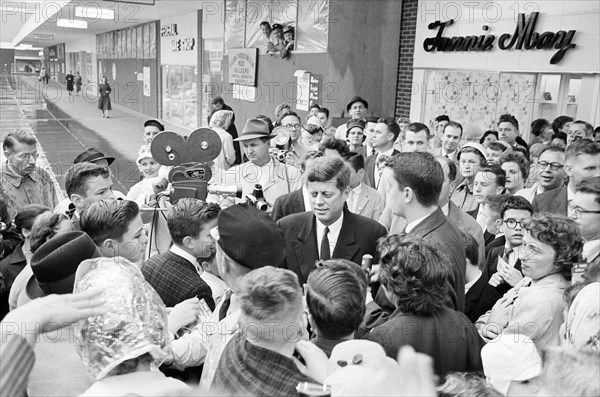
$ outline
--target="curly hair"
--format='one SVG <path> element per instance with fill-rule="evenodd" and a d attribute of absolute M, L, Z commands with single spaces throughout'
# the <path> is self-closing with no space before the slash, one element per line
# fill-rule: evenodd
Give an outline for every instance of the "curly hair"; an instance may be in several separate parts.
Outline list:
<path fill-rule="evenodd" d="M 571 271 L 573 263 L 577 261 L 581 254 L 584 243 L 578 226 L 575 221 L 565 216 L 543 212 L 533 214 L 531 219 L 524 221 L 524 227 L 534 238 L 542 242 L 551 246 L 555 252 L 555 265 L 565 277 L 569 281 L 571 277 Z"/>
<path fill-rule="evenodd" d="M 36 219 L 32 227 L 32 231 L 30 239 L 30 249 L 33 254 L 36 250 L 49 239 L 55 236 L 59 225 L 64 221 L 69 221 L 69 218 L 63 213 L 57 213 L 47 212 L 39 215 Z"/>
<path fill-rule="evenodd" d="M 500 163 L 501 165 L 508 162 L 514 162 L 518 167 L 521 173 L 521 176 L 524 181 L 529 177 L 530 169 L 530 163 L 527 159 L 522 153 L 514 151 L 509 152 L 501 154 Z"/>
<path fill-rule="evenodd" d="M 435 250 L 421 239 L 402 233 L 398 235 L 391 235 L 381 239 L 378 244 L 378 251 L 381 263 L 380 276 L 381 283 L 389 293 L 393 294 L 396 306 L 404 312 L 422 315 L 431 315 L 444 307 L 448 297 L 448 284 L 449 270 L 442 262 L 441 258 Z"/>

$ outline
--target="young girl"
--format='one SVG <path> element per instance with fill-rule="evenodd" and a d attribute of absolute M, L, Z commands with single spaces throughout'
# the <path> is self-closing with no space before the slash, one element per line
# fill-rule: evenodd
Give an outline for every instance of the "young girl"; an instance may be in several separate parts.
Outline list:
<path fill-rule="evenodd" d="M 154 186 L 160 179 L 158 176 L 158 170 L 160 169 L 161 165 L 154 160 L 150 151 L 150 145 L 145 145 L 140 148 L 137 160 L 137 164 L 140 172 L 143 176 L 144 179 L 132 186 L 127 195 L 127 199 L 134 201 L 141 206 L 145 201 L 147 197 L 150 193 L 157 194 L 154 190 Z"/>

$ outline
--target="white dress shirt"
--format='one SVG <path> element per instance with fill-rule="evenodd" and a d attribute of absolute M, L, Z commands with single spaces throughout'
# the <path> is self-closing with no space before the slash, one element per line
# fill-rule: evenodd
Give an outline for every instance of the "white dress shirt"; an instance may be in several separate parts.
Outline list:
<path fill-rule="evenodd" d="M 465 284 L 465 294 L 468 293 L 469 289 L 479 280 L 482 275 L 482 274 L 481 270 L 477 270 L 478 274 L 473 280 Z"/>
<path fill-rule="evenodd" d="M 347 200 L 348 207 L 350 211 L 354 213 L 358 213 L 360 211 L 357 211 L 358 199 L 362 193 L 363 189 L 363 183 L 361 182 L 354 188 L 350 190 L 350 193 Z"/>
<path fill-rule="evenodd" d="M 590 262 L 600 254 L 600 239 L 595 239 L 597 240 L 592 240 L 585 243 L 583 247 L 582 256 L 586 261 L 586 262 Z"/>
<path fill-rule="evenodd" d="M 333 257 L 334 250 L 342 227 L 344 215 L 343 214 L 332 224 L 328 226 L 329 230 L 328 237 L 331 257 Z M 322 222 L 316 219 L 316 224 L 317 242 L 317 246 L 319 253 L 319 257 L 321 257 L 321 243 L 323 239 L 325 227 L 326 227 Z"/>
<path fill-rule="evenodd" d="M 410 233 L 415 227 L 429 216 L 432 214 L 429 214 L 412 222 L 408 224 L 407 225 L 405 229 L 405 233 Z"/>
<path fill-rule="evenodd" d="M 170 249 L 171 252 L 187 260 L 193 264 L 198 274 L 201 276 L 204 271 L 196 258 L 191 254 L 187 252 L 183 249 L 177 245 L 173 244 Z"/>

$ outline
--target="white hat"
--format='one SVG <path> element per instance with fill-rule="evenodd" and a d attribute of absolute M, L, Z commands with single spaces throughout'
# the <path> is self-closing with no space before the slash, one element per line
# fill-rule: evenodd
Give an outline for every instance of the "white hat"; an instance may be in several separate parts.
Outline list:
<path fill-rule="evenodd" d="M 137 163 L 139 164 L 142 160 L 148 158 L 152 158 L 153 160 L 153 156 L 150 149 L 152 147 L 149 145 L 144 145 L 139 148 L 138 156 L 136 162 Z"/>
<path fill-rule="evenodd" d="M 504 333 L 495 339 L 487 343 L 481 350 L 481 356 L 483 365 L 484 373 L 489 383 L 497 390 L 504 395 L 506 395 L 512 381 L 522 381 L 531 379 L 539 376 L 542 372 L 542 361 L 534 343 L 528 336 L 509 333 Z"/>

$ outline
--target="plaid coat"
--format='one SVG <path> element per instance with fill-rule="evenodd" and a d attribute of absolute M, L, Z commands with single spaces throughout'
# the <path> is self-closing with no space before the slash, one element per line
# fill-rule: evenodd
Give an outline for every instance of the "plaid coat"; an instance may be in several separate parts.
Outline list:
<path fill-rule="evenodd" d="M 254 345 L 247 341 L 243 332 L 239 332 L 226 346 L 218 366 L 212 386 L 213 390 L 223 391 L 228 394 L 237 395 L 267 396 L 272 397 L 280 396 L 285 397 L 297 395 L 296 388 L 299 382 L 315 382 L 300 373 L 291 358 L 282 355 L 273 351 Z"/>
<path fill-rule="evenodd" d="M 160 296 L 167 307 L 172 307 L 181 302 L 195 296 L 206 301 L 211 310 L 214 310 L 215 306 L 210 287 L 203 281 L 192 263 L 180 256 L 170 251 L 167 251 L 149 258 L 143 265 L 141 269 L 145 278 Z"/>

